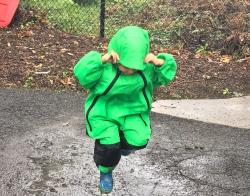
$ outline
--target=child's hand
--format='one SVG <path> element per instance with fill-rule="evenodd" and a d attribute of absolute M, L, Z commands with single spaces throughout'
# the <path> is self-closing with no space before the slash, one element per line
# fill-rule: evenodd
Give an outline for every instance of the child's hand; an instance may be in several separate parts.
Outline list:
<path fill-rule="evenodd" d="M 147 54 L 144 60 L 145 63 L 149 63 L 147 62 L 154 64 L 156 66 L 161 66 L 166 62 L 162 59 L 160 59 L 156 57 L 153 53 L 148 53 L 150 54 Z"/>
<path fill-rule="evenodd" d="M 115 62 L 119 61 L 119 56 L 116 52 L 112 51 L 111 53 L 106 53 L 106 54 L 102 56 L 102 62 L 103 64 L 107 62 L 107 61 L 113 63 L 117 63 Z"/>

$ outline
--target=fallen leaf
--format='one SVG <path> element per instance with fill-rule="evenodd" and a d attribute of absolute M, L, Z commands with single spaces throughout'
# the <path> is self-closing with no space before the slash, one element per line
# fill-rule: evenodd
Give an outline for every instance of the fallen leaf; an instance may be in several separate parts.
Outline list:
<path fill-rule="evenodd" d="M 250 58 L 248 57 L 246 58 L 237 60 L 236 62 L 237 62 L 241 63 L 246 61 L 246 63 L 249 59 L 250 61 Z"/>
<path fill-rule="evenodd" d="M 74 46 L 75 45 L 79 45 L 79 42 L 75 41 L 73 41 Z"/>
<path fill-rule="evenodd" d="M 69 122 L 65 122 L 67 123 L 63 123 L 63 126 L 68 126 L 69 124 Z"/>
<path fill-rule="evenodd" d="M 223 55 L 220 59 L 220 62 L 227 63 L 228 63 L 232 60 L 232 56 L 227 55 Z"/>
<path fill-rule="evenodd" d="M 65 86 L 71 85 L 72 84 L 71 79 L 72 78 L 68 77 L 59 81 Z"/>
<path fill-rule="evenodd" d="M 71 53 L 67 53 L 69 54 L 68 55 L 73 56 L 75 55 Z"/>
<path fill-rule="evenodd" d="M 45 75 L 50 73 L 50 70 L 46 71 L 35 72 L 36 75 Z"/>
<path fill-rule="evenodd" d="M 45 57 L 45 55 L 40 55 L 39 57 L 40 59 L 44 59 Z"/>
<path fill-rule="evenodd" d="M 179 50 L 171 50 L 170 52 L 171 54 L 180 56 L 180 54 Z"/>
<path fill-rule="evenodd" d="M 202 57 L 198 52 L 196 55 L 195 53 L 195 58 L 198 59 Z"/>
<path fill-rule="evenodd" d="M 33 66 L 37 69 L 43 67 L 43 64 L 41 63 L 40 64 Z"/>
<path fill-rule="evenodd" d="M 206 75 L 201 76 L 205 79 L 209 80 L 210 78 L 211 80 L 211 76 L 207 75 Z"/>
<path fill-rule="evenodd" d="M 62 48 L 61 51 L 63 53 L 69 50 L 65 48 Z"/>
<path fill-rule="evenodd" d="M 44 18 L 40 20 L 42 21 L 41 22 L 45 24 L 48 24 L 50 22 L 46 19 Z"/>
<path fill-rule="evenodd" d="M 35 33 L 31 30 L 29 30 L 25 32 L 24 35 L 24 36 L 29 37 L 33 36 L 34 34 Z"/>

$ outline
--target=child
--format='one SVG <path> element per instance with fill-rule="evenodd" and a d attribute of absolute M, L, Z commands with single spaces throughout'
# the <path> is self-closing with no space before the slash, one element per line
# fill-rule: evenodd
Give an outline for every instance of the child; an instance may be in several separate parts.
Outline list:
<path fill-rule="evenodd" d="M 114 35 L 109 44 L 108 49 L 108 53 L 102 56 L 101 54 L 95 51 L 90 52 L 80 59 L 74 68 L 74 73 L 81 85 L 90 90 L 90 92 L 85 103 L 85 111 L 87 135 L 95 139 L 94 160 L 100 172 L 100 182 L 99 187 L 102 193 L 111 193 L 113 186 L 112 171 L 120 161 L 121 155 L 125 156 L 129 154 L 133 151 L 145 148 L 151 135 L 151 129 L 149 116 L 151 108 L 153 89 L 158 86 L 167 84 L 172 81 L 176 72 L 176 63 L 172 55 L 163 53 L 156 56 L 148 51 L 150 46 L 148 32 L 141 28 L 134 26 L 129 26 L 121 29 Z"/>

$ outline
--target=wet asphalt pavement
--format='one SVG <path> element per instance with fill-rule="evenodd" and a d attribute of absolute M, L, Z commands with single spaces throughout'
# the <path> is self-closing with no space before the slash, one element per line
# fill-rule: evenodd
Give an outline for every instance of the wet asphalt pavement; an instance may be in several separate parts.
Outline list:
<path fill-rule="evenodd" d="M 97 187 L 99 175 L 92 158 L 93 154 L 93 141 L 86 137 L 82 112 L 83 97 L 79 94 L 67 93 L 54 93 L 50 92 L 6 89 L 0 89 L 0 196 L 45 195 L 83 196 L 90 195 L 100 195 Z M 152 113 L 152 127 L 154 131 L 148 147 L 128 157 L 123 157 L 114 172 L 114 191 L 109 195 L 113 195 L 172 196 L 250 196 L 250 130 L 204 123 Z"/>

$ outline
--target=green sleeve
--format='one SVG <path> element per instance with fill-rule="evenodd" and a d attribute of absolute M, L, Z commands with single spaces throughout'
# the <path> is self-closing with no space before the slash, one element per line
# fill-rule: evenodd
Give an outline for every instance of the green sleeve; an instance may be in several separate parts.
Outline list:
<path fill-rule="evenodd" d="M 74 74 L 79 81 L 82 86 L 88 89 L 90 89 L 94 87 L 101 76 L 103 71 L 103 66 L 100 53 L 95 51 L 91 51 L 81 58 L 74 67 Z"/>
<path fill-rule="evenodd" d="M 177 66 L 176 62 L 174 58 L 171 54 L 161 53 L 156 57 L 162 59 L 166 62 L 161 66 L 160 67 L 154 66 L 154 76 L 153 83 L 154 87 L 157 87 L 161 85 L 166 85 L 170 83 L 173 79 L 176 73 L 177 67 Z"/>

